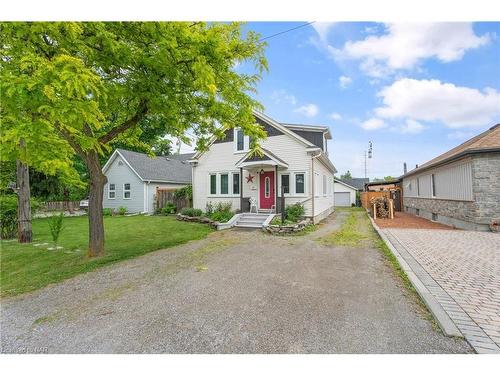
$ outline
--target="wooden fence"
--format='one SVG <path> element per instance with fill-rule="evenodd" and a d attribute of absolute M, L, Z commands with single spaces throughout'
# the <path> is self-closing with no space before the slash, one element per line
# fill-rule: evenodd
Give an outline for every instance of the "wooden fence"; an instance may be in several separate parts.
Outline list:
<path fill-rule="evenodd" d="M 390 192 L 388 191 L 376 191 L 378 192 L 373 191 L 370 191 L 366 192 L 361 192 L 360 195 L 361 203 L 362 207 L 366 209 L 371 210 L 371 202 L 370 204 L 371 199 L 381 197 L 386 197 L 390 199 Z"/>
<path fill-rule="evenodd" d="M 188 207 L 192 207 L 192 203 L 190 200 L 183 197 L 181 198 L 175 197 L 175 193 L 176 189 L 157 189 L 156 192 L 155 209 L 158 210 L 164 207 L 168 202 L 172 202 L 176 208 L 176 212 L 180 212 L 183 208 Z"/>
<path fill-rule="evenodd" d="M 49 211 L 76 211 L 80 209 L 80 201 L 49 201 L 44 203 L 43 208 L 44 210 Z"/>

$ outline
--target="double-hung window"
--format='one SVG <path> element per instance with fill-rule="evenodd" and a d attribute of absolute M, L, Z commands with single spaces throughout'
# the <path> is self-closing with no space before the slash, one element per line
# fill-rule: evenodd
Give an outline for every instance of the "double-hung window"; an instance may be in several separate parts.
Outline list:
<path fill-rule="evenodd" d="M 232 174 L 233 184 L 233 188 L 232 186 L 233 191 L 232 191 L 234 195 L 236 195 L 240 194 L 240 174 L 238 173 L 234 173 Z"/>
<path fill-rule="evenodd" d="M 210 177 L 210 194 L 212 195 L 216 195 L 217 193 L 217 175 L 215 174 L 211 174 Z"/>
<path fill-rule="evenodd" d="M 243 151 L 245 148 L 244 135 L 243 130 L 239 129 L 238 129 L 236 131 L 236 151 Z"/>
<path fill-rule="evenodd" d="M 108 187 L 108 199 L 115 199 L 116 195 L 116 185 L 114 184 L 109 184 Z"/>
<path fill-rule="evenodd" d="M 281 191 L 285 194 L 289 194 L 290 192 L 290 177 L 288 174 L 285 174 L 281 175 L 281 186 L 282 190 Z"/>
<path fill-rule="evenodd" d="M 123 186 L 123 199 L 131 199 L 131 184 L 129 183 L 125 183 Z"/>
<path fill-rule="evenodd" d="M 295 194 L 304 194 L 305 192 L 305 174 L 303 173 L 298 173 L 296 174 L 295 175 Z"/>
<path fill-rule="evenodd" d="M 222 194 L 227 195 L 229 191 L 228 186 L 228 174 L 220 174 L 220 194 Z"/>

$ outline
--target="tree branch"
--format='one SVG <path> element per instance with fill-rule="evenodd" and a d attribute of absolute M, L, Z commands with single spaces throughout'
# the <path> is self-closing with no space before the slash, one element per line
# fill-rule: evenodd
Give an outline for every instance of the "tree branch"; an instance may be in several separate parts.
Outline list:
<path fill-rule="evenodd" d="M 134 116 L 129 119 L 120 125 L 113 128 L 105 134 L 98 139 L 101 144 L 105 144 L 109 142 L 115 138 L 115 137 L 129 129 L 135 126 L 139 121 L 143 119 L 146 114 L 148 110 L 146 103 L 147 102 L 143 100 L 140 104 L 138 109 Z"/>

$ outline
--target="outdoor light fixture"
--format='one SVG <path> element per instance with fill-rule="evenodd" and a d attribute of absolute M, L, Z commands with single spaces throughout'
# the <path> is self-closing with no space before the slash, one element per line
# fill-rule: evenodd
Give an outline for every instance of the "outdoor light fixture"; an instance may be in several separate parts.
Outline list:
<path fill-rule="evenodd" d="M 261 175 L 265 173 L 263 172 L 265 172 L 262 168 L 260 172 Z"/>

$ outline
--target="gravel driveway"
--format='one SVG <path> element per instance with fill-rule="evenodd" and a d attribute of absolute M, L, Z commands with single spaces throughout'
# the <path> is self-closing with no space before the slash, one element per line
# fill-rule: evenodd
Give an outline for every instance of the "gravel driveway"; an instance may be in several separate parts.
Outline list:
<path fill-rule="evenodd" d="M 89 353 L 388 353 L 452 353 L 471 352 L 470 347 L 463 340 L 445 337 L 434 329 L 417 303 L 406 292 L 388 264 L 376 248 L 339 248 L 324 246 L 315 239 L 336 229 L 345 218 L 347 211 L 340 211 L 333 215 L 315 232 L 300 237 L 273 237 L 258 231 L 243 231 L 231 230 L 212 234 L 206 239 L 166 250 L 158 251 L 88 273 L 38 291 L 2 300 L 2 352 Z"/>

